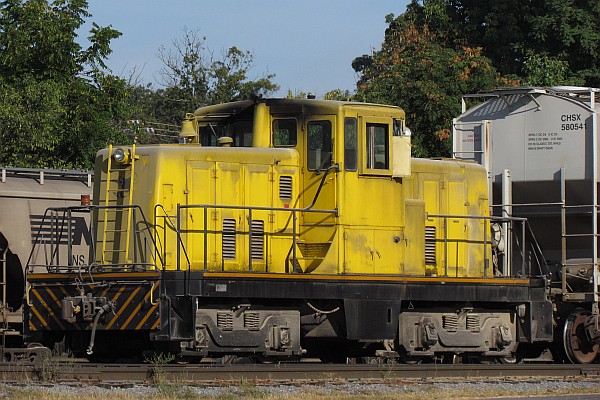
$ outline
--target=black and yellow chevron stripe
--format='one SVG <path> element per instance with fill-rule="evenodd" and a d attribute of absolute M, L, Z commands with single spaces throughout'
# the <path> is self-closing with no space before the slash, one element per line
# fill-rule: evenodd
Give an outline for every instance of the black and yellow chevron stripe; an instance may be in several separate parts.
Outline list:
<path fill-rule="evenodd" d="M 104 297 L 114 304 L 114 312 L 107 313 L 100 319 L 97 330 L 156 330 L 159 325 L 159 309 L 158 300 L 159 280 L 142 282 L 114 282 L 109 285 L 87 284 L 78 286 L 72 285 L 63 285 L 45 282 L 32 284 L 27 295 L 28 316 L 27 327 L 30 332 L 50 330 L 55 331 L 92 330 L 93 321 L 77 321 L 71 324 L 62 318 L 61 309 L 61 300 L 66 297 L 73 297 L 82 295 L 79 289 L 83 289 L 86 294 L 90 293 L 94 297 Z"/>

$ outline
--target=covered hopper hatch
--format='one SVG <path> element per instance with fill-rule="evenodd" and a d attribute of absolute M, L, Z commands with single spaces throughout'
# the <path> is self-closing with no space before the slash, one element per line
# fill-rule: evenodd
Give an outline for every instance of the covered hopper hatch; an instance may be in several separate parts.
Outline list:
<path fill-rule="evenodd" d="M 542 252 L 543 273 L 552 275 L 553 286 L 560 290 L 565 300 L 598 302 L 598 286 L 600 282 L 597 269 L 598 251 L 597 235 L 598 231 L 597 211 L 598 201 L 598 108 L 596 97 L 600 89 L 572 87 L 540 88 L 533 87 L 497 89 L 483 94 L 468 95 L 463 98 L 463 113 L 453 120 L 453 158 L 473 160 L 485 166 L 489 176 L 491 212 L 497 216 L 526 217 Z M 509 239 L 502 251 L 500 271 L 511 271 L 511 261 L 517 252 L 518 244 Z M 500 231 L 510 233 L 510 226 L 505 224 Z"/>

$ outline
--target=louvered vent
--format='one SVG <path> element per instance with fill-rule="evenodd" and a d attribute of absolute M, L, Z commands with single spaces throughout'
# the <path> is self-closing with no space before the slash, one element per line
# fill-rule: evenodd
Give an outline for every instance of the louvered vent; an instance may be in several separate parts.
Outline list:
<path fill-rule="evenodd" d="M 223 219 L 222 238 L 222 253 L 223 259 L 230 260 L 235 259 L 236 253 L 236 223 L 235 219 Z"/>
<path fill-rule="evenodd" d="M 443 315 L 442 316 L 442 321 L 443 327 L 446 331 L 451 332 L 455 332 L 457 331 L 458 323 L 458 316 L 454 314 L 445 314 Z"/>
<path fill-rule="evenodd" d="M 436 265 L 436 227 L 430 226 L 425 226 L 425 263 L 429 265 Z"/>
<path fill-rule="evenodd" d="M 468 331 L 475 332 L 479 332 L 481 324 L 480 319 L 480 315 L 476 314 L 470 314 L 472 315 L 467 315 L 466 320 L 466 328 Z"/>
<path fill-rule="evenodd" d="M 223 330 L 232 330 L 233 328 L 233 313 L 229 312 L 217 312 L 217 327 Z"/>
<path fill-rule="evenodd" d="M 259 330 L 260 326 L 260 317 L 259 313 L 253 312 L 245 312 L 244 315 L 244 327 L 249 330 Z"/>
<path fill-rule="evenodd" d="M 280 199 L 283 201 L 290 201 L 292 198 L 292 177 L 290 176 L 280 176 L 279 187 L 279 191 Z"/>
<path fill-rule="evenodd" d="M 252 228 L 251 249 L 252 259 L 256 259 L 260 260 L 263 259 L 264 249 L 264 221 L 260 220 L 252 220 Z"/>

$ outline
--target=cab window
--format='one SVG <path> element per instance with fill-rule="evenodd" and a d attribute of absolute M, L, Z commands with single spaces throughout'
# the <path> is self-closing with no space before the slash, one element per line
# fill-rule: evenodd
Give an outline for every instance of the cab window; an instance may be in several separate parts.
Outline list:
<path fill-rule="evenodd" d="M 332 160 L 332 151 L 331 122 L 326 120 L 321 121 L 309 121 L 307 125 L 308 137 L 308 170 L 321 170 L 329 166 Z"/>
<path fill-rule="evenodd" d="M 357 149 L 358 135 L 357 118 L 345 118 L 344 131 L 344 169 L 347 171 L 357 171 Z"/>
<path fill-rule="evenodd" d="M 218 139 L 224 136 L 232 137 L 233 141 L 233 146 L 238 147 L 251 147 L 253 134 L 252 129 L 252 120 L 236 120 L 235 122 L 222 124 L 216 123 L 210 123 L 204 126 L 201 126 L 199 130 L 200 143 L 204 146 L 213 147 L 218 145 Z"/>
<path fill-rule="evenodd" d="M 239 120 L 234 123 L 234 133 L 233 137 L 234 141 L 234 145 L 237 147 L 252 147 L 253 132 L 252 130 L 253 128 L 251 120 Z"/>
<path fill-rule="evenodd" d="M 217 139 L 222 136 L 226 134 L 226 127 L 222 125 L 218 125 L 208 124 L 208 125 L 200 127 L 199 133 L 200 139 L 200 143 L 204 146 L 208 146 L 210 147 L 217 146 Z"/>
<path fill-rule="evenodd" d="M 366 145 L 367 155 L 366 159 L 367 163 L 366 167 L 369 169 L 389 169 L 389 150 L 388 125 L 386 124 L 366 123 Z"/>
<path fill-rule="evenodd" d="M 291 147 L 296 146 L 297 142 L 297 123 L 296 119 L 292 118 L 286 118 L 284 119 L 277 119 L 273 120 L 273 145 L 276 147 Z"/>

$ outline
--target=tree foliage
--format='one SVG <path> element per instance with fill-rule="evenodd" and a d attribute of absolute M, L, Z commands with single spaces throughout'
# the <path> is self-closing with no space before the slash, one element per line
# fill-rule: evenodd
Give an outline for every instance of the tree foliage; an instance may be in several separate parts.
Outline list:
<path fill-rule="evenodd" d="M 370 55 L 364 55 L 354 60 L 352 66 L 359 75 L 357 86 L 357 99 L 400 105 L 407 111 L 407 119 L 413 131 L 414 153 L 418 156 L 449 156 L 451 119 L 460 113 L 460 97 L 466 93 L 489 89 L 499 85 L 515 85 L 519 84 L 544 86 L 573 85 L 600 86 L 600 3 L 596 0 L 498 0 L 491 2 L 472 0 L 413 0 L 399 17 L 386 16 L 387 27 L 382 48 Z"/>
<path fill-rule="evenodd" d="M 455 48 L 466 45 L 473 47 L 481 47 L 485 56 L 491 59 L 494 66 L 502 75 L 517 78 L 527 77 L 532 62 L 542 61 L 555 67 L 561 64 L 567 68 L 554 78 L 560 80 L 553 84 L 582 84 L 588 86 L 600 87 L 600 3 L 596 0 L 500 0 L 484 2 L 476 0 L 412 0 L 405 13 L 398 18 L 394 23 L 409 20 L 418 26 L 427 25 L 432 32 L 447 45 Z"/>
<path fill-rule="evenodd" d="M 147 106 L 140 117 L 149 121 L 160 121 L 171 124 L 179 124 L 187 112 L 191 112 L 201 106 L 245 99 L 252 95 L 265 95 L 279 88 L 273 81 L 274 75 L 268 73 L 257 79 L 250 79 L 249 75 L 254 65 L 253 53 L 232 46 L 217 56 L 214 51 L 206 47 L 206 38 L 200 35 L 198 31 L 184 28 L 182 37 L 173 40 L 170 48 L 161 47 L 157 54 L 163 65 L 161 72 L 163 88 L 148 93 Z"/>
<path fill-rule="evenodd" d="M 110 41 L 121 34 L 110 27 L 103 27 L 93 24 L 89 38 L 90 46 L 84 49 L 76 41 L 78 30 L 89 15 L 86 0 L 58 0 L 50 3 L 44 0 L 7 0 L 0 3 L 0 142 L 0 164 L 25 167 L 90 168 L 96 151 L 111 142 L 122 142 L 127 140 L 120 126 L 122 120 L 129 112 L 131 105 L 128 99 L 126 82 L 105 72 L 104 60 L 110 53 Z"/>
<path fill-rule="evenodd" d="M 355 60 L 354 67 L 361 75 L 358 85 L 357 98 L 363 101 L 399 105 L 407 111 L 407 122 L 413 132 L 413 155 L 420 157 L 450 155 L 450 125 L 452 118 L 460 112 L 460 98 L 465 93 L 496 86 L 498 75 L 488 59 L 482 56 L 480 48 L 463 47 L 455 49 L 440 44 L 438 38 L 429 30 L 427 24 L 420 28 L 408 21 L 399 25 L 392 22 L 386 33 L 386 39 L 380 51 L 375 52 L 372 56 L 364 56 Z"/>

